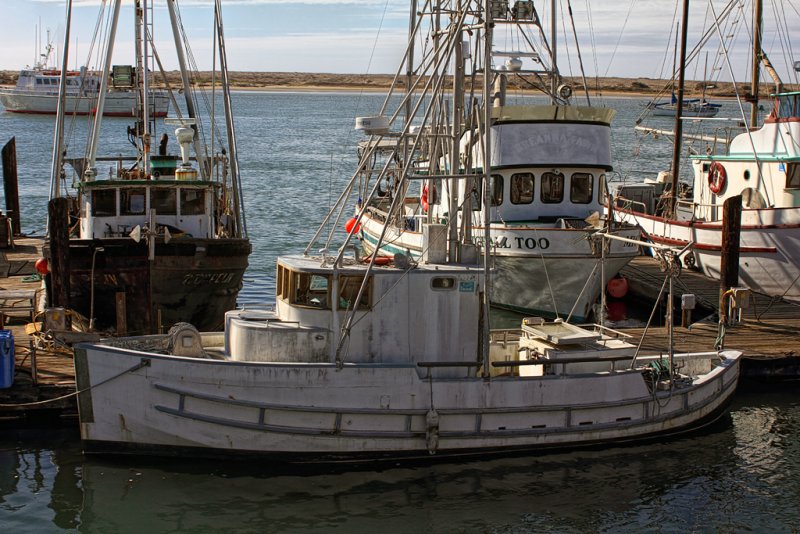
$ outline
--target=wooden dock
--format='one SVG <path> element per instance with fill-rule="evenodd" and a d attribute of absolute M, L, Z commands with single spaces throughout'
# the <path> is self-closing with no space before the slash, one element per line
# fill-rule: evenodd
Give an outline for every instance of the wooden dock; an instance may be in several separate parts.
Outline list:
<path fill-rule="evenodd" d="M 724 328 L 723 347 L 742 351 L 744 355 L 742 370 L 745 376 L 800 377 L 800 306 L 781 299 L 752 292 L 747 307 L 742 310 L 740 322 Z M 673 331 L 673 345 L 677 352 L 692 352 L 714 350 L 720 331 L 717 315 L 695 316 L 696 321 L 686 327 L 676 327 Z M 628 279 L 631 293 L 644 300 L 654 303 L 665 277 L 657 260 L 647 256 L 640 256 L 623 269 L 622 274 Z M 719 299 L 719 283 L 689 269 L 683 269 L 672 289 L 676 298 L 676 317 L 680 317 L 680 294 L 695 294 L 698 304 L 710 309 L 716 309 Z M 662 324 L 649 328 L 642 347 L 645 352 L 667 351 L 669 345 L 667 329 Z M 642 338 L 645 328 L 627 328 L 621 330 L 637 339 Z"/>
<path fill-rule="evenodd" d="M 0 320 L 5 328 L 11 331 L 14 337 L 16 370 L 12 387 L 0 390 L 0 423 L 31 424 L 61 422 L 74 424 L 78 418 L 74 396 L 75 384 L 71 350 L 51 343 L 41 334 L 33 331 L 36 304 L 43 296 L 42 282 L 34 267 L 36 260 L 42 257 L 43 237 L 15 237 L 12 248 L 0 249 Z"/>

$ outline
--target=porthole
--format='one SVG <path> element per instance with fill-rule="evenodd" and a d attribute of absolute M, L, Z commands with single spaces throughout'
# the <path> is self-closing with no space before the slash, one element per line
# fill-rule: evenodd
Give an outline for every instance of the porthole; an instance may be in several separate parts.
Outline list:
<path fill-rule="evenodd" d="M 437 290 L 451 290 L 455 288 L 455 278 L 449 277 L 436 277 L 432 279 L 431 284 L 432 289 Z"/>
<path fill-rule="evenodd" d="M 746 180 L 749 180 L 750 178 L 750 172 L 749 170 L 745 170 L 743 174 L 743 178 Z"/>

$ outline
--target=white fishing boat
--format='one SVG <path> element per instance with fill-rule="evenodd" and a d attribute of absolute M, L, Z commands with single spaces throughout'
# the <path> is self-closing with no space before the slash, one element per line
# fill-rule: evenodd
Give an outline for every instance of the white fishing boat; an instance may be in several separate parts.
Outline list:
<path fill-rule="evenodd" d="M 530 318 L 513 330 L 491 330 L 489 310 L 493 286 L 491 249 L 450 261 L 446 249 L 428 250 L 419 261 L 397 253 L 387 262 L 359 256 L 352 232 L 344 235 L 330 222 L 347 216 L 360 174 L 356 172 L 303 255 L 278 258 L 276 308 L 228 311 L 223 332 L 201 334 L 189 325 L 176 325 L 168 335 L 116 339 L 75 347 L 75 360 L 82 439 L 87 452 L 123 452 L 211 456 L 262 455 L 271 460 L 318 462 L 374 458 L 432 458 L 602 445 L 677 435 L 707 425 L 721 417 L 736 388 L 740 353 L 733 351 L 643 356 L 635 345 L 607 328 L 581 328 L 565 322 Z M 469 28 L 491 37 L 497 11 L 489 10 L 490 2 L 464 2 L 458 5 L 420 4 L 420 19 L 459 19 L 458 31 Z M 427 117 L 406 121 L 401 135 L 374 143 L 409 155 L 424 138 Z M 486 178 L 494 173 L 491 164 L 449 179 L 479 182 L 484 203 L 493 194 Z M 396 177 L 402 189 L 413 181 L 418 171 L 407 166 Z M 485 151 L 491 147 L 491 130 L 480 141 Z M 471 250 L 460 231 L 455 245 Z M 594 239 L 619 239 L 606 232 L 598 232 Z M 665 264 L 674 260 L 674 254 L 664 249 Z M 382 233 L 375 246 L 379 250 L 386 235 Z M 484 223 L 481 230 L 486 239 L 490 227 Z M 394 196 L 395 207 L 405 198 Z M 424 229 L 426 240 L 436 236 Z M 488 108 L 484 121 L 492 122 Z"/>
<path fill-rule="evenodd" d="M 110 18 L 102 42 L 107 43 L 106 56 L 90 138 L 85 147 L 64 137 L 63 129 L 68 103 L 58 109 L 51 179 L 48 245 L 44 251 L 49 262 L 48 306 L 70 308 L 87 319 L 92 330 L 133 335 L 164 332 L 175 323 L 189 321 L 204 329 L 222 329 L 225 312 L 235 308 L 251 248 L 246 230 L 224 46 L 218 43 L 222 85 L 217 90 L 223 103 L 216 108 L 221 113 L 203 112 L 199 106 L 201 102 L 186 66 L 189 42 L 180 31 L 178 6 L 174 0 L 169 0 L 165 12 L 171 19 L 182 78 L 181 91 L 187 113 L 164 121 L 164 127 L 149 114 L 148 91 L 149 71 L 153 70 L 152 3 L 137 0 L 133 10 L 137 19 L 137 93 L 143 96 L 135 125 L 120 128 L 119 138 L 129 140 L 133 148 L 124 155 L 106 133 L 100 137 L 106 100 L 114 37 L 122 6 L 121 0 L 110 3 Z M 69 48 L 65 39 L 65 65 Z M 214 32 L 222 38 L 221 26 Z M 150 147 L 157 138 L 159 147 Z"/>
<path fill-rule="evenodd" d="M 7 112 L 35 114 L 56 114 L 59 103 L 59 88 L 62 78 L 60 69 L 47 66 L 53 47 L 48 44 L 40 62 L 33 67 L 21 70 L 14 88 L 0 87 L 0 102 Z M 96 113 L 101 73 L 82 67 L 78 70 L 69 70 L 65 72 L 65 82 L 66 88 L 63 105 L 67 114 L 82 115 L 91 115 Z M 137 117 L 141 96 L 136 90 L 137 83 L 133 76 L 135 72 L 131 65 L 115 65 L 112 70 L 112 78 L 105 100 L 103 112 L 104 116 L 129 117 Z M 163 117 L 168 114 L 170 99 L 164 90 L 151 90 L 148 99 L 151 117 Z"/>
<path fill-rule="evenodd" d="M 634 239 L 640 230 L 633 225 L 605 219 L 606 174 L 613 170 L 611 154 L 611 123 L 616 112 L 610 108 L 590 106 L 587 92 L 585 105 L 575 105 L 571 87 L 564 83 L 556 63 L 555 29 L 548 37 L 531 2 L 495 3 L 495 40 L 487 42 L 484 34 L 462 35 L 457 18 L 442 26 L 442 36 L 433 41 L 437 48 L 430 53 L 419 33 L 425 28 L 414 24 L 407 55 L 398 72 L 416 72 L 410 80 L 399 76 L 389 96 L 403 92 L 407 110 L 429 102 L 447 102 L 433 113 L 427 137 L 408 158 L 399 157 L 388 147 L 373 149 L 370 140 L 361 143 L 361 157 L 373 158 L 364 166 L 358 199 L 370 199 L 357 205 L 357 211 L 366 206 L 359 233 L 367 252 L 374 251 L 379 237 L 386 232 L 379 254 L 387 257 L 399 252 L 419 259 L 432 244 L 424 240 L 425 227 L 433 228 L 452 244 L 457 230 L 462 227 L 468 243 L 480 249 L 484 246 L 483 230 L 484 212 L 489 211 L 490 239 L 495 268 L 492 301 L 494 306 L 523 313 L 565 317 L 580 322 L 593 316 L 593 307 L 607 282 L 640 251 L 628 242 L 610 242 L 603 273 L 599 268 L 600 251 L 589 237 L 601 230 Z M 485 129 L 484 108 L 488 108 L 492 197 L 489 205 L 480 202 L 478 181 L 447 178 L 478 171 L 487 165 L 481 147 Z M 389 137 L 398 135 L 400 121 L 395 121 L 396 130 L 381 131 L 388 123 L 385 117 L 367 117 L 357 125 L 367 133 Z M 394 178 L 407 166 L 415 167 L 415 185 L 401 189 Z M 486 99 L 480 98 L 483 64 L 490 66 L 491 93 Z M 443 58 L 439 63 L 413 57 L 415 49 Z M 446 79 L 452 69 L 454 83 L 424 84 L 414 79 Z M 404 195 L 404 202 L 395 213 L 388 210 L 395 195 Z M 513 93 L 506 88 L 511 80 L 524 89 Z M 369 197 L 369 191 L 377 180 L 381 194 Z M 441 124 L 441 117 L 457 116 L 452 125 Z M 451 260 L 460 254 L 453 245 L 448 247 Z M 547 103 L 532 103 L 536 95 Z"/>
<path fill-rule="evenodd" d="M 739 283 L 765 294 L 800 302 L 800 158 L 800 92 L 784 92 L 783 85 L 757 41 L 754 45 L 754 56 L 758 59 L 753 70 L 757 74 L 761 61 L 776 83 L 775 94 L 768 96 L 773 108 L 760 126 L 757 122 L 757 105 L 751 115 L 750 126 L 730 139 L 728 131 L 719 137 L 712 134 L 699 137 L 708 146 L 689 155 L 694 180 L 683 189 L 671 173 L 662 173 L 665 179 L 639 184 L 626 184 L 620 188 L 616 211 L 623 218 L 640 225 L 648 238 L 654 242 L 682 247 L 693 243 L 684 260 L 687 265 L 695 267 L 708 276 L 719 279 L 723 228 L 723 206 L 726 201 L 741 196 L 742 211 L 739 238 Z M 680 134 L 674 140 L 673 168 L 679 168 Z M 758 79 L 756 75 L 751 92 L 757 95 Z"/>

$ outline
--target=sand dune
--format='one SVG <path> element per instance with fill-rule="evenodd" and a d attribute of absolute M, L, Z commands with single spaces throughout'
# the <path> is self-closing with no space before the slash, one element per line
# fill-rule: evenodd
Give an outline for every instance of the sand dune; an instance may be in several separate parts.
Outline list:
<path fill-rule="evenodd" d="M 393 76 L 386 74 L 369 74 L 365 75 L 349 74 L 282 72 L 259 72 L 233 71 L 228 74 L 233 88 L 274 90 L 385 90 L 390 86 Z M 669 94 L 669 81 L 646 78 L 633 78 L 607 77 L 586 79 L 590 95 L 615 94 L 637 94 L 646 95 Z M 705 93 L 711 97 L 734 97 L 733 84 L 727 82 L 710 84 Z M 0 85 L 10 86 L 16 83 L 18 71 L 0 71 Z M 702 92 L 703 81 L 688 81 L 686 85 L 687 96 L 696 96 Z M 195 76 L 196 83 L 202 86 L 211 85 L 212 77 L 209 72 L 201 72 Z M 575 93 L 583 92 L 583 82 L 578 78 L 566 78 Z M 168 84 L 178 84 L 180 79 L 177 71 L 167 72 L 166 78 Z M 749 84 L 739 83 L 740 94 L 746 94 L 749 90 Z M 509 80 L 509 86 L 513 89 L 526 87 L 515 83 L 513 76 Z"/>

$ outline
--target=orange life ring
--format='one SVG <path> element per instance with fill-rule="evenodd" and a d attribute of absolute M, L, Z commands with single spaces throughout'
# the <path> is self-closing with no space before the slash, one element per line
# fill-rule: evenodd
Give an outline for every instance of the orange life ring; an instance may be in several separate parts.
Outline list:
<path fill-rule="evenodd" d="M 719 161 L 713 161 L 710 166 L 708 173 L 708 185 L 711 192 L 718 195 L 725 187 L 727 178 L 725 168 Z"/>
<path fill-rule="evenodd" d="M 429 208 L 428 197 L 428 185 L 426 184 L 423 188 L 422 193 L 420 198 L 423 211 L 427 212 Z"/>

